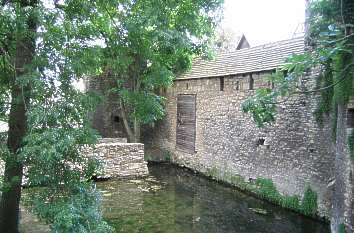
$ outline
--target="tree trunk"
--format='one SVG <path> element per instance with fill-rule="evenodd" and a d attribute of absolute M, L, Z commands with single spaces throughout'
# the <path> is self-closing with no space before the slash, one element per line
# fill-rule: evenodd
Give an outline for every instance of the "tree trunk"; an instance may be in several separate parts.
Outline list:
<path fill-rule="evenodd" d="M 128 141 L 132 143 L 136 143 L 140 142 L 141 130 L 141 124 L 135 118 L 133 124 L 133 130 L 131 127 L 129 123 L 129 120 L 126 113 L 126 110 L 123 103 L 121 101 L 120 106 L 121 110 L 121 114 L 123 121 L 124 127 L 126 131 L 128 137 Z"/>
<path fill-rule="evenodd" d="M 134 119 L 134 143 L 136 143 L 140 142 L 141 130 L 141 125 L 139 121 L 136 120 L 138 119 Z"/>
<path fill-rule="evenodd" d="M 120 104 L 121 116 L 122 116 L 124 127 L 126 131 L 128 137 L 128 141 L 130 142 L 134 142 L 135 140 L 135 135 L 131 128 L 129 124 L 128 118 L 126 114 L 126 110 L 122 101 L 121 99 Z"/>
<path fill-rule="evenodd" d="M 16 42 L 16 53 L 14 58 L 14 62 L 16 70 L 13 78 L 11 82 L 11 106 L 9 118 L 9 126 L 7 146 L 11 154 L 9 158 L 6 158 L 5 164 L 4 183 L 9 186 L 2 192 L 0 203 L 0 233 L 18 233 L 19 217 L 19 207 L 21 196 L 21 185 L 23 173 L 23 165 L 21 161 L 19 161 L 18 154 L 27 131 L 27 118 L 26 114 L 29 101 L 29 88 L 22 86 L 18 83 L 18 78 L 28 72 L 26 66 L 32 62 L 35 51 L 35 40 L 33 35 L 36 30 L 36 24 L 33 16 L 29 16 L 26 22 L 28 29 L 28 34 L 24 37 L 19 38 Z M 32 1 L 21 1 L 21 8 L 29 7 L 35 7 L 38 1 L 34 0 Z"/>
<path fill-rule="evenodd" d="M 21 184 L 23 172 L 23 165 L 18 159 L 18 150 L 21 146 L 21 143 L 26 133 L 26 114 L 25 101 L 19 100 L 24 97 L 22 93 L 22 89 L 16 85 L 12 91 L 12 99 L 13 99 L 10 113 L 8 139 L 8 147 L 11 153 L 11 158 L 7 158 L 5 166 L 4 181 L 10 187 L 2 192 L 0 206 L 0 232 L 5 233 L 18 233 L 19 213 L 19 206 L 21 194 Z"/>

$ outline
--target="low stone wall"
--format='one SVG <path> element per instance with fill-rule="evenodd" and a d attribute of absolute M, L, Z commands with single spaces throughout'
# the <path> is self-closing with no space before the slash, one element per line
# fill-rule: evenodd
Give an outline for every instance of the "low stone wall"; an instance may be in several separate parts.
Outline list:
<path fill-rule="evenodd" d="M 87 156 L 91 156 L 100 160 L 103 164 L 103 174 L 98 177 L 103 178 L 114 178 L 119 177 L 144 176 L 148 175 L 148 170 L 147 163 L 144 159 L 144 145 L 140 143 L 122 143 L 120 139 L 103 139 L 93 148 L 86 148 L 84 152 Z"/>
<path fill-rule="evenodd" d="M 94 148 L 87 147 L 82 151 L 85 155 L 94 157 L 98 159 L 102 162 L 103 166 L 103 174 L 98 177 L 102 178 L 108 178 L 127 177 L 136 176 L 136 177 L 148 175 L 148 170 L 147 163 L 144 159 L 144 144 L 138 143 L 127 143 L 125 138 L 103 138 L 97 143 Z M 4 162 L 0 158 L 0 176 L 3 176 L 5 166 Z"/>
<path fill-rule="evenodd" d="M 127 143 L 127 138 L 103 138 L 98 141 L 99 145 L 101 143 Z"/>

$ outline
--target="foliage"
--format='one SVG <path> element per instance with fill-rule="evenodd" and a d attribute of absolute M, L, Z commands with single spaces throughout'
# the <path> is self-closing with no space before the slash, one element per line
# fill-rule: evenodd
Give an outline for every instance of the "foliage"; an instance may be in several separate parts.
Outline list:
<path fill-rule="evenodd" d="M 173 161 L 172 160 L 172 153 L 168 150 L 164 150 L 163 153 L 163 157 L 164 161 L 169 162 Z"/>
<path fill-rule="evenodd" d="M 263 127 L 265 123 L 270 123 L 275 121 L 276 117 L 275 118 L 276 108 L 274 102 L 275 97 L 272 94 L 271 89 L 266 88 L 264 89 L 258 89 L 253 97 L 246 100 L 242 105 L 242 110 L 247 113 L 251 113 L 254 120 L 259 127 Z"/>
<path fill-rule="evenodd" d="M 236 50 L 238 43 L 240 39 L 236 34 L 231 28 L 226 28 L 218 27 L 214 46 L 216 51 L 219 52 L 231 52 Z"/>
<path fill-rule="evenodd" d="M 141 124 L 148 124 L 161 119 L 165 116 L 164 105 L 165 100 L 157 91 L 172 85 L 174 77 L 190 68 L 192 60 L 195 56 L 210 56 L 209 48 L 212 43 L 211 39 L 220 16 L 222 0 L 198 0 L 176 1 L 161 1 L 157 0 L 145 1 L 117 1 L 106 1 L 105 4 L 87 3 L 92 8 L 102 5 L 103 10 L 91 20 L 92 25 L 104 36 L 105 49 L 102 51 L 105 55 L 102 61 L 104 65 L 103 69 L 108 70 L 117 85 L 110 91 L 114 91 L 123 102 L 121 110 L 127 113 L 129 123 L 125 127 L 139 128 Z M 117 6 L 119 10 L 115 10 Z"/>
<path fill-rule="evenodd" d="M 53 192 L 47 188 L 42 188 L 33 191 L 26 197 L 26 201 L 34 206 L 33 212 L 39 213 L 39 218 L 45 221 L 49 219 L 55 219 L 51 222 L 51 228 L 53 232 L 61 232 L 65 233 L 78 232 L 98 232 L 96 233 L 110 232 L 111 228 L 102 220 L 102 213 L 100 204 L 101 202 L 101 197 L 92 185 L 87 185 L 85 188 L 81 187 L 76 190 L 69 196 L 64 195 L 58 198 L 55 203 L 51 203 L 49 200 L 53 198 Z"/>
<path fill-rule="evenodd" d="M 346 233 L 345 229 L 345 225 L 343 223 L 339 225 L 339 228 L 338 233 Z"/>
<path fill-rule="evenodd" d="M 353 129 L 348 139 L 348 143 L 351 155 L 352 161 L 354 161 L 354 131 Z"/>
<path fill-rule="evenodd" d="M 310 186 L 308 186 L 305 191 L 303 199 L 301 203 L 301 212 L 306 215 L 310 216 L 314 216 L 316 215 L 318 206 L 317 201 L 317 194 L 312 190 Z"/>
<path fill-rule="evenodd" d="M 337 108 L 339 104 L 346 104 L 353 95 L 354 91 L 354 8 L 351 0 L 312 0 L 309 5 L 309 29 L 307 37 L 307 41 L 312 48 L 299 55 L 294 55 L 288 58 L 287 63 L 277 70 L 275 74 L 271 75 L 270 79 L 275 85 L 274 89 L 265 89 L 257 90 L 256 95 L 244 102 L 242 106 L 243 111 L 252 115 L 253 119 L 259 127 L 267 123 L 273 123 L 275 120 L 277 105 L 285 102 L 294 95 L 299 96 L 296 98 L 305 98 L 305 95 L 320 93 L 320 100 L 315 112 L 315 116 L 319 124 L 323 124 L 324 116 L 333 113 L 333 138 L 336 138 L 337 120 Z M 351 143 L 352 137 L 348 140 L 352 155 L 354 152 L 354 148 Z M 314 89 L 309 89 L 312 85 L 314 77 L 317 84 Z"/>
<path fill-rule="evenodd" d="M 26 119 L 12 119 L 26 122 L 27 132 L 18 152 L 19 157 L 11 155 L 5 145 L 0 144 L 0 156 L 7 164 L 22 163 L 28 169 L 27 173 L 28 185 L 46 187 L 25 203 L 50 224 L 54 232 L 106 232 L 110 230 L 101 218 L 99 207 L 100 197 L 89 178 L 99 170 L 99 162 L 85 157 L 80 152 L 83 147 L 95 143 L 97 136 L 90 126 L 88 115 L 99 102 L 99 98 L 92 93 L 79 93 L 72 84 L 83 77 L 98 76 L 109 71 L 116 80 L 117 85 L 114 90 L 120 95 L 135 121 L 141 123 L 149 123 L 162 118 L 164 114 L 164 99 L 155 93 L 157 89 L 171 85 L 175 75 L 189 68 L 193 57 L 197 55 L 207 54 L 211 36 L 219 16 L 222 0 L 146 1 L 112 0 L 108 1 L 66 0 L 62 1 L 0 1 L 0 121 L 9 121 L 9 109 L 20 102 L 25 103 Z M 22 95 L 28 102 L 10 97 L 10 93 L 17 86 L 21 89 Z M 26 59 L 25 67 L 13 67 L 13 61 Z M 22 41 L 32 41 L 33 48 L 27 47 L 20 51 Z M 7 183 L 2 191 L 6 191 Z M 11 177 L 12 180 L 20 177 Z"/>
<path fill-rule="evenodd" d="M 18 156 L 13 156 L 5 145 L 1 143 L 0 152 L 1 157 L 9 167 L 14 163 L 21 163 L 26 167 L 27 183 L 31 186 L 46 186 L 45 191 L 36 193 L 31 200 L 26 203 L 33 211 L 50 224 L 54 232 L 110 232 L 110 229 L 101 218 L 99 194 L 89 179 L 98 169 L 99 165 L 98 161 L 86 158 L 80 151 L 83 146 L 95 143 L 97 135 L 90 127 L 88 120 L 88 113 L 92 111 L 98 100 L 93 94 L 83 94 L 76 90 L 72 83 L 83 76 L 97 74 L 101 65 L 98 60 L 100 56 L 99 46 L 92 44 L 91 35 L 99 34 L 78 23 L 86 12 L 84 8 L 80 9 L 80 1 L 65 1 L 65 7 L 58 7 L 40 2 L 24 7 L 19 1 L 6 1 L 1 4 L 0 17 L 1 32 L 0 43 L 0 120 L 9 121 L 9 108 L 23 100 L 11 98 L 9 93 L 17 86 L 21 87 L 23 97 L 30 100 L 25 104 L 26 119 L 11 119 L 17 121 L 25 121 L 27 132 L 18 152 Z M 35 54 L 29 55 L 23 51 L 18 51 L 19 45 L 27 38 L 33 38 Z M 27 62 L 25 67 L 13 67 L 12 61 L 25 58 Z M 21 178 L 16 176 L 3 184 L 2 192 L 10 192 L 9 183 Z M 37 31 L 30 30 L 28 24 L 37 25 Z M 23 69 L 22 73 L 18 76 L 17 69 Z M 24 50 L 32 50 L 27 46 Z"/>
<path fill-rule="evenodd" d="M 262 126 L 266 123 L 271 123 L 275 121 L 276 107 L 278 104 L 286 102 L 292 95 L 299 95 L 302 99 L 306 95 L 320 92 L 322 97 L 316 112 L 316 117 L 321 124 L 323 118 L 323 114 L 329 113 L 335 109 L 338 103 L 346 103 L 354 91 L 353 83 L 354 61 L 353 50 L 354 52 L 354 37 L 352 32 L 353 26 L 350 22 L 354 11 L 351 11 L 350 1 L 343 1 L 345 11 L 341 11 L 341 1 L 315 0 L 310 2 L 309 11 L 310 11 L 308 40 L 313 49 L 307 50 L 303 54 L 293 55 L 287 59 L 286 63 L 268 78 L 274 83 L 275 89 L 269 89 L 269 88 L 258 90 L 256 95 L 246 101 L 243 105 L 243 111 L 251 113 L 257 125 Z M 316 77 L 317 86 L 314 90 L 308 89 L 307 83 L 311 83 L 314 77 Z M 343 22 L 342 16 L 348 19 L 347 23 Z M 316 75 L 317 70 L 321 75 Z"/>

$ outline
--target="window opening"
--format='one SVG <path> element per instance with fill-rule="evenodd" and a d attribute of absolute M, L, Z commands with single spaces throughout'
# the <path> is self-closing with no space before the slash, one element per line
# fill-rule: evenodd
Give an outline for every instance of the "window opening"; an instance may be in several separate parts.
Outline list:
<path fill-rule="evenodd" d="M 252 74 L 250 74 L 249 83 L 249 89 L 252 90 L 254 89 L 254 77 L 253 79 Z"/>
<path fill-rule="evenodd" d="M 224 91 L 224 77 L 220 77 L 220 91 Z"/>
<path fill-rule="evenodd" d="M 354 128 L 354 108 L 352 109 L 348 109 L 347 114 L 347 124 L 348 128 Z"/>

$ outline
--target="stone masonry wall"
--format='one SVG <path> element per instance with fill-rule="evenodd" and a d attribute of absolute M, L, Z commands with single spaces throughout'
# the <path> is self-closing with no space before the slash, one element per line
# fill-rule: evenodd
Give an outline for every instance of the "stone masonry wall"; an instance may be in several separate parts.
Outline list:
<path fill-rule="evenodd" d="M 126 138 L 103 138 L 96 144 L 94 148 L 86 148 L 81 152 L 88 156 L 92 156 L 100 160 L 103 164 L 103 173 L 101 177 L 106 178 L 129 177 L 137 177 L 144 176 L 148 175 L 148 170 L 147 163 L 144 159 L 144 145 L 140 143 L 127 143 Z M 0 159 L 0 176 L 2 176 L 4 172 L 4 162 Z"/>
<path fill-rule="evenodd" d="M 113 92 L 109 90 L 116 86 L 115 80 L 110 77 L 112 76 L 108 73 L 101 76 L 93 77 L 85 80 L 85 85 L 86 91 L 90 91 L 95 92 L 103 97 L 102 103 L 98 105 L 95 111 L 91 115 L 93 127 L 95 129 L 99 132 L 102 137 L 118 138 L 122 138 L 126 137 L 123 122 L 120 114 L 119 97 Z"/>
<path fill-rule="evenodd" d="M 332 232 L 339 232 L 339 228 L 341 224 L 345 224 L 345 232 L 350 233 L 354 233 L 354 178 L 353 180 L 354 167 L 353 162 L 351 158 L 349 149 L 347 143 L 348 137 L 351 132 L 352 128 L 347 128 L 347 106 L 343 105 L 339 105 L 338 110 L 337 127 L 336 146 L 336 150 L 335 157 L 336 155 L 335 168 L 335 188 L 333 200 L 333 206 L 331 220 L 331 226 Z M 352 109 L 354 108 L 354 104 L 352 101 L 348 107 Z"/>
<path fill-rule="evenodd" d="M 94 148 L 86 148 L 84 152 L 88 156 L 92 156 L 102 161 L 103 165 L 103 174 L 100 175 L 100 177 L 109 178 L 138 176 L 144 176 L 148 175 L 147 162 L 144 161 L 144 145 L 140 143 L 132 143 L 120 142 L 120 139 L 112 140 L 114 139 L 104 139 L 100 143 L 96 144 Z"/>
<path fill-rule="evenodd" d="M 249 75 L 239 75 L 224 77 L 224 91 L 220 91 L 220 77 L 189 80 L 177 80 L 172 88 L 167 91 L 167 115 L 165 120 L 156 125 L 153 135 L 153 148 L 159 148 L 170 152 L 175 163 L 204 173 L 211 169 L 216 170 L 223 174 L 242 175 L 247 181 L 260 177 L 272 179 L 281 193 L 287 195 L 303 195 L 305 188 L 309 185 L 318 194 L 320 215 L 329 217 L 330 202 L 332 191 L 329 185 L 334 178 L 334 157 L 332 153 L 330 131 L 329 127 L 321 128 L 314 119 L 313 112 L 316 107 L 315 96 L 292 97 L 286 104 L 280 104 L 275 124 L 258 129 L 250 116 L 242 112 L 241 105 L 248 97 L 254 94 L 255 90 L 249 90 Z M 176 132 L 177 98 L 178 94 L 196 94 L 196 153 L 187 153 L 176 149 Z M 252 74 L 255 89 L 264 86 L 271 85 L 263 79 L 269 73 L 264 72 Z M 259 142 L 264 140 L 264 144 Z"/>

